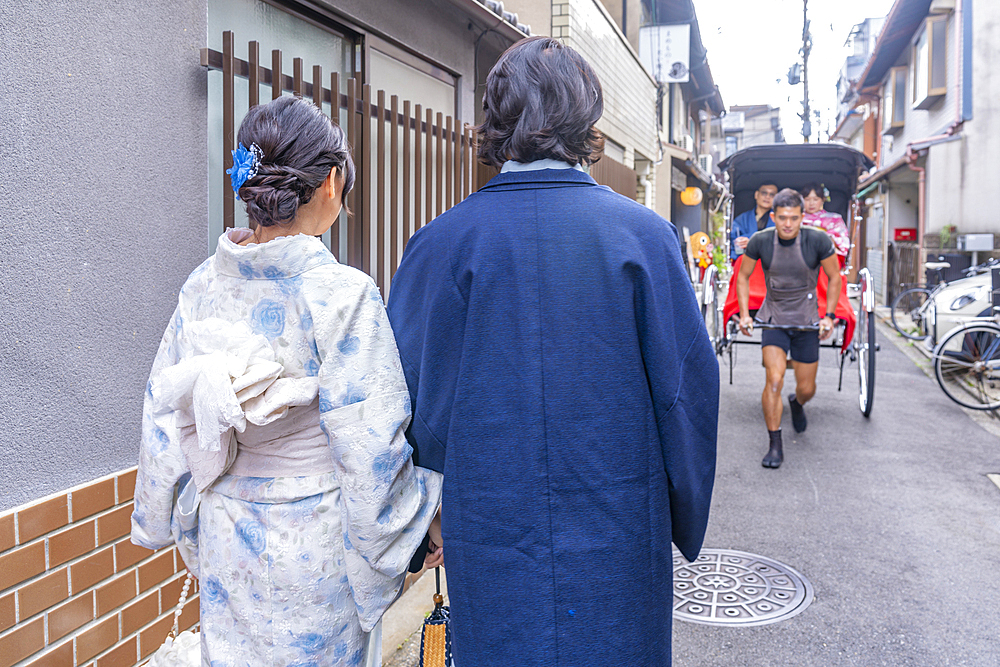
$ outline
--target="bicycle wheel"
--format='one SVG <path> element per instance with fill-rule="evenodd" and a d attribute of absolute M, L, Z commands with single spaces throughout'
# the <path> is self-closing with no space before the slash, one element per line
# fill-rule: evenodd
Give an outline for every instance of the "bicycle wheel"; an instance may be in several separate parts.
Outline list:
<path fill-rule="evenodd" d="M 868 312 L 863 305 L 858 310 L 856 351 L 858 364 L 859 380 L 859 407 L 864 417 L 869 417 L 872 411 L 875 381 L 875 355 L 876 351 L 875 336 L 875 321 L 872 313 Z"/>
<path fill-rule="evenodd" d="M 717 347 L 721 336 L 721 315 L 717 307 L 718 301 L 718 274 L 714 267 L 710 267 L 707 272 L 703 284 L 703 290 L 702 299 L 703 303 L 702 310 L 703 318 L 713 347 Z"/>
<path fill-rule="evenodd" d="M 906 338 L 912 340 L 925 340 L 929 335 L 927 319 L 924 306 L 928 300 L 932 290 L 917 287 L 906 290 L 898 295 L 891 304 L 891 320 L 896 331 Z"/>
<path fill-rule="evenodd" d="M 986 322 L 960 326 L 948 333 L 935 350 L 933 359 L 935 376 L 944 393 L 952 400 L 965 407 L 978 410 L 994 410 L 1000 407 L 1000 326 Z"/>

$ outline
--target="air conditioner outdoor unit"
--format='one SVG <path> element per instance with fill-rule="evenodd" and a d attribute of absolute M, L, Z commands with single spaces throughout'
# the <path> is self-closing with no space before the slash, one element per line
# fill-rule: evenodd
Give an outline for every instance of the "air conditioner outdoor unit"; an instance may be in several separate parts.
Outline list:
<path fill-rule="evenodd" d="M 712 174 L 713 162 L 713 155 L 704 154 L 698 156 L 699 167 L 708 174 Z"/>
<path fill-rule="evenodd" d="M 680 139 L 680 147 L 684 150 L 693 153 L 695 149 L 695 145 L 694 138 L 690 135 L 682 135 Z"/>

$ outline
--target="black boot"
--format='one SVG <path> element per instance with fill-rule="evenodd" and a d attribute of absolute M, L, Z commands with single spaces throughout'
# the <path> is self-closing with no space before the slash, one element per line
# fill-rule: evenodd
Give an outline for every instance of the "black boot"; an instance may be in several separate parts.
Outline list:
<path fill-rule="evenodd" d="M 779 429 L 776 431 L 768 431 L 770 440 L 770 447 L 768 452 L 762 461 L 762 466 L 768 468 L 779 468 L 783 461 L 783 456 L 781 430 Z"/>
<path fill-rule="evenodd" d="M 805 431 L 807 427 L 807 419 L 804 411 L 804 407 L 797 401 L 796 394 L 792 393 L 788 397 L 792 421 L 794 430 L 798 433 L 801 433 Z"/>

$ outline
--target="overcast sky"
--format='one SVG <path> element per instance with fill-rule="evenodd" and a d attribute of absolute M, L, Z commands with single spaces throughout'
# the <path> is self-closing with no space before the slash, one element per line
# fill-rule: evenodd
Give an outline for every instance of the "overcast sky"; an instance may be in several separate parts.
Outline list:
<path fill-rule="evenodd" d="M 799 61 L 803 20 L 803 0 L 694 0 L 704 43 L 708 51 L 709 65 L 727 108 L 732 105 L 768 104 L 779 107 L 786 140 L 790 143 L 801 142 L 801 121 L 796 115 L 802 111 L 803 85 L 789 86 L 786 77 L 789 66 Z M 833 132 L 836 112 L 836 84 L 840 69 L 850 52 L 844 44 L 853 26 L 869 18 L 884 17 L 893 5 L 892 0 L 809 0 L 808 9 L 813 45 L 809 61 L 809 83 L 812 108 L 821 110 L 820 126 L 813 122 L 812 141 L 816 141 L 819 128 L 825 141 L 827 126 Z"/>

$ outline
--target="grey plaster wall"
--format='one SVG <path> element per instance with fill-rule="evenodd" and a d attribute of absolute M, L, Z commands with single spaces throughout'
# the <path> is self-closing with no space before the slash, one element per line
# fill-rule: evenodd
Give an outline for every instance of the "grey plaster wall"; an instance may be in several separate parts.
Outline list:
<path fill-rule="evenodd" d="M 205 44 L 205 0 L 177 0 L 167 3 L 8 0 L 0 5 L 0 310 L 0 478 L 0 511 L 136 463 L 141 405 L 148 369 L 184 278 L 205 256 L 207 225 L 205 72 L 199 67 L 198 49 Z"/>

